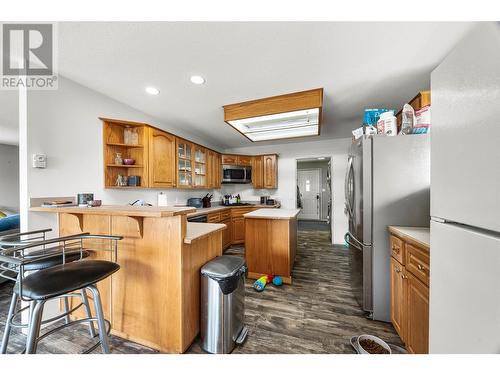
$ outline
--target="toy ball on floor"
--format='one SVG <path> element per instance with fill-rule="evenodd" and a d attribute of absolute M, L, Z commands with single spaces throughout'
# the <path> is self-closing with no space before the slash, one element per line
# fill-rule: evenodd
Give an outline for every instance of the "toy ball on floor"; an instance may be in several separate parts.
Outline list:
<path fill-rule="evenodd" d="M 281 276 L 275 276 L 272 281 L 275 286 L 281 286 L 283 284 L 283 280 Z"/>

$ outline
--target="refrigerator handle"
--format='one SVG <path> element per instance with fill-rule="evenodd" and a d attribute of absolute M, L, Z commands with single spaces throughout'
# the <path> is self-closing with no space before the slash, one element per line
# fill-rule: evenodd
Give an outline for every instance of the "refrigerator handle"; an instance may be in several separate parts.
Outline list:
<path fill-rule="evenodd" d="M 350 201 L 349 182 L 350 172 L 352 168 L 353 158 L 353 156 L 349 155 L 348 159 L 348 163 L 346 171 L 345 182 L 345 205 L 347 209 L 349 216 L 352 217 L 352 208 L 350 205 Z"/>
<path fill-rule="evenodd" d="M 351 235 L 350 234 L 348 231 L 344 236 L 344 239 L 347 244 L 359 250 L 362 250 L 362 244 Z M 354 239 L 356 242 L 356 244 L 349 241 L 350 238 Z"/>

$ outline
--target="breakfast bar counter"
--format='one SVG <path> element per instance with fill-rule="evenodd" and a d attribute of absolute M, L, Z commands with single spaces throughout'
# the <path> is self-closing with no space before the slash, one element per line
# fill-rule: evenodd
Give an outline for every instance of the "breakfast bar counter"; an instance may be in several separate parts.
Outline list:
<path fill-rule="evenodd" d="M 297 219 L 300 209 L 258 209 L 258 210 L 245 214 L 245 256 L 248 268 L 248 274 L 249 278 L 258 278 L 264 275 L 277 275 L 282 277 L 284 283 L 291 284 L 292 280 L 291 272 L 293 267 L 297 249 Z"/>
<path fill-rule="evenodd" d="M 196 211 L 191 207 L 154 207 L 104 206 L 100 207 L 68 207 L 50 208 L 32 207 L 31 211 L 57 214 L 59 221 L 59 235 L 64 236 L 86 232 L 93 234 L 124 236 L 119 242 L 116 261 L 109 252 L 95 252 L 88 258 L 112 260 L 120 264 L 120 270 L 109 278 L 98 283 L 106 319 L 110 320 L 113 334 L 158 350 L 165 353 L 183 353 L 191 344 L 199 332 L 200 322 L 200 270 L 203 265 L 217 256 L 222 255 L 222 231 L 226 225 L 187 223 L 187 215 Z M 83 318 L 84 312 L 79 309 L 74 312 L 75 317 Z M 80 302 L 71 300 L 72 305 Z"/>

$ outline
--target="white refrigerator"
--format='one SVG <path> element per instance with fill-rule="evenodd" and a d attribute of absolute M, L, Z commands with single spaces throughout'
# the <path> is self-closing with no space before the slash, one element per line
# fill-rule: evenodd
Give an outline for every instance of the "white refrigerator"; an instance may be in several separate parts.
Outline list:
<path fill-rule="evenodd" d="M 432 111 L 431 152 L 431 209 L 429 353 L 500 353 L 500 27 L 498 23 L 483 23 L 461 41 L 431 74 Z"/>

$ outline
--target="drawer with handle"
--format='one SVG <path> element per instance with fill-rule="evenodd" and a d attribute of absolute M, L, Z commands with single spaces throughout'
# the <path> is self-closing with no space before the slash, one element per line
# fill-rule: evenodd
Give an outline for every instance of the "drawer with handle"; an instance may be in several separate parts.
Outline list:
<path fill-rule="evenodd" d="M 390 238 L 390 244 L 391 256 L 394 258 L 403 265 L 405 264 L 405 260 L 403 255 L 404 253 L 404 244 L 402 240 L 397 237 L 391 235 Z"/>
<path fill-rule="evenodd" d="M 220 212 L 220 215 L 221 221 L 231 218 L 231 211 L 232 210 L 228 209 L 227 210 Z"/>
<path fill-rule="evenodd" d="M 210 223 L 216 223 L 220 222 L 221 219 L 220 214 L 219 212 L 215 213 L 208 214 L 207 221 Z"/>
<path fill-rule="evenodd" d="M 429 270 L 430 260 L 429 253 L 426 251 L 406 243 L 406 269 L 410 272 L 427 286 L 429 285 L 429 278 L 430 274 Z"/>

